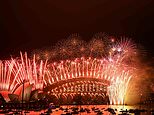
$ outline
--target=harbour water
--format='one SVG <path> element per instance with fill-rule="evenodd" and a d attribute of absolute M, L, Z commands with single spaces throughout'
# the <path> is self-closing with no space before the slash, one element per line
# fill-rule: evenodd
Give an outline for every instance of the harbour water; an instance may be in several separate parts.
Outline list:
<path fill-rule="evenodd" d="M 105 110 L 108 108 L 111 108 L 115 110 L 116 114 L 113 114 L 115 115 L 119 115 L 123 112 L 120 111 L 124 110 L 128 109 L 126 110 L 135 109 L 146 110 L 148 111 L 138 113 L 138 114 L 133 113 L 129 113 L 129 115 L 154 115 L 154 113 L 152 113 L 152 110 L 154 110 L 154 107 L 153 106 L 141 105 L 128 106 L 124 105 L 126 106 L 120 105 L 83 105 L 81 106 L 77 105 L 79 106 L 75 105 L 66 105 L 62 106 L 59 106 L 65 109 L 68 108 L 68 112 L 72 111 L 71 110 L 70 108 L 75 107 L 80 109 L 81 108 L 87 108 L 91 111 L 89 113 L 85 112 L 79 112 L 79 114 L 77 115 L 98 115 L 97 112 L 93 111 L 92 112 L 92 108 L 98 108 L 103 114 L 104 115 L 113 115 L 112 113 L 111 113 Z M 66 111 L 59 110 L 61 109 L 59 108 L 55 108 L 57 109 L 52 109 L 52 113 L 49 114 L 52 115 L 57 115 L 66 114 Z M 44 110 L 40 111 L 31 111 L 27 113 L 22 112 L 25 114 L 23 115 L 41 115 L 39 114 L 43 113 L 41 114 L 46 113 L 44 112 L 48 110 Z"/>

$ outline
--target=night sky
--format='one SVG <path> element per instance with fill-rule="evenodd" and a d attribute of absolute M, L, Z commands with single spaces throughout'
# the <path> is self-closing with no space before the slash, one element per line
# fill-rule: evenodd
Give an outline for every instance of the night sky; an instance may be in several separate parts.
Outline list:
<path fill-rule="evenodd" d="M 58 41 L 66 38 L 70 35 L 74 33 L 79 33 L 81 37 L 85 40 L 91 39 L 93 35 L 99 32 L 104 32 L 110 35 L 122 36 L 131 37 L 135 41 L 140 44 L 144 46 L 145 50 L 147 50 L 149 56 L 153 57 L 154 55 L 154 0 L 0 0 L 0 54 L 0 58 L 5 58 L 11 55 L 18 55 L 20 51 L 26 51 L 30 52 L 34 49 L 40 48 L 53 45 Z"/>

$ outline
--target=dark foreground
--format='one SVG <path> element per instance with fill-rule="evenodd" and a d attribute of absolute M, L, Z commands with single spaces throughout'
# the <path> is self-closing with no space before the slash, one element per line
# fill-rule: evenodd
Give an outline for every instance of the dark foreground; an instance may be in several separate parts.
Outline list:
<path fill-rule="evenodd" d="M 60 106 L 55 107 L 54 105 L 50 105 L 49 108 L 41 110 L 38 108 L 26 110 L 18 109 L 3 110 L 3 109 L 0 110 L 0 114 L 11 115 L 22 115 L 20 114 L 27 115 L 154 115 L 154 107 L 152 106 L 138 105 L 133 106 L 115 105 L 84 105 L 80 106 L 78 105 Z"/>

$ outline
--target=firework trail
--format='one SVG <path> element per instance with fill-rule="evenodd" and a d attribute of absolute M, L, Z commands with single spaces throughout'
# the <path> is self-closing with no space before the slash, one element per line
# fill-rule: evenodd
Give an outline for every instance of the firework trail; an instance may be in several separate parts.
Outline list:
<path fill-rule="evenodd" d="M 10 89 L 10 84 L 12 80 L 13 67 L 14 65 L 13 61 L 0 61 L 0 90 L 3 91 L 8 91 L 13 89 Z"/>
<path fill-rule="evenodd" d="M 5 61 L 4 62 L 0 61 L 0 77 L 1 81 L 0 88 L 1 90 L 5 90 L 13 92 L 16 88 L 20 86 L 24 81 L 31 83 L 29 84 L 34 84 L 35 87 L 33 88 L 38 89 L 43 89 L 43 81 L 46 69 L 47 60 L 44 64 L 42 60 L 41 60 L 39 64 L 35 61 L 35 54 L 34 56 L 32 60 L 31 60 L 27 57 L 27 53 L 26 52 L 24 56 L 22 55 L 24 54 L 20 53 L 21 56 L 20 59 L 14 59 L 12 58 L 11 60 Z"/>
<path fill-rule="evenodd" d="M 70 60 L 62 61 L 59 63 L 54 63 L 50 64 L 48 74 L 48 78 L 44 81 L 48 81 L 44 83 L 47 84 L 45 85 L 49 84 L 51 85 L 57 82 L 64 80 L 66 80 L 78 78 L 95 78 L 100 79 L 103 81 L 110 81 L 110 85 L 109 85 L 107 94 L 109 95 L 110 100 L 110 104 L 123 104 L 123 100 L 127 90 L 127 88 L 129 84 L 130 79 L 134 76 L 133 72 L 133 68 L 129 68 L 125 65 L 120 63 L 120 65 L 116 60 L 115 63 L 112 59 L 112 61 L 104 59 L 89 58 L 85 58 L 81 57 L 83 58 L 78 58 L 74 60 Z"/>
<path fill-rule="evenodd" d="M 137 48 L 135 44 L 129 39 L 124 38 L 118 41 L 115 40 L 115 38 L 104 35 L 106 34 L 99 33 L 94 36 L 92 40 L 88 43 L 82 41 L 80 36 L 76 34 L 69 37 L 69 39 L 63 41 L 58 43 L 53 49 L 42 51 L 38 50 L 34 52 L 37 54 L 34 54 L 32 59 L 28 58 L 27 53 L 24 54 L 20 53 L 20 59 L 13 59 L 6 61 L 0 61 L 0 78 L 1 82 L 0 86 L 0 90 L 7 90 L 12 92 L 20 85 L 25 81 L 29 82 L 30 84 L 34 84 L 34 89 L 43 89 L 43 88 L 58 82 L 68 80 L 79 78 L 94 78 L 99 79 L 103 81 L 108 81 L 109 83 L 107 87 L 107 94 L 110 100 L 110 104 L 123 104 L 129 85 L 129 83 L 134 76 L 136 76 L 136 68 L 132 57 L 136 57 L 137 52 Z M 65 90 L 69 85 L 63 85 Z M 41 60 L 48 60 L 48 64 L 47 61 Z M 84 96 L 84 90 L 83 93 Z"/>

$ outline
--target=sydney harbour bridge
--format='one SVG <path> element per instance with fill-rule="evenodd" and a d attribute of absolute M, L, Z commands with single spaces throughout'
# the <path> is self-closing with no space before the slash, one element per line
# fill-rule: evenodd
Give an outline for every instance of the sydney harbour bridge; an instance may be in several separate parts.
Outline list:
<path fill-rule="evenodd" d="M 49 95 L 54 95 L 58 99 L 62 98 L 65 102 L 62 103 L 67 104 L 74 103 L 72 102 L 78 101 L 75 103 L 79 103 L 77 102 L 82 101 L 82 104 L 105 104 L 109 103 L 109 100 L 107 94 L 107 88 L 109 84 L 109 82 L 104 80 L 103 82 L 101 79 L 93 78 L 86 78 L 83 77 L 79 78 L 75 78 L 67 80 L 63 80 L 53 84 L 45 87 L 44 90 Z M 75 100 L 79 95 L 81 98 L 81 100 Z M 95 102 L 91 99 L 95 99 L 99 100 L 99 102 Z M 90 98 L 89 100 L 83 98 Z M 69 102 L 68 100 L 69 98 Z"/>
<path fill-rule="evenodd" d="M 136 52 L 135 45 L 131 43 L 131 41 L 126 39 L 116 42 L 112 39 L 104 37 L 105 41 L 97 40 L 93 40 L 90 44 L 87 49 L 79 40 L 74 39 L 65 42 L 66 46 L 65 47 L 61 45 L 58 47 L 57 54 L 53 51 L 45 54 L 46 59 L 39 59 L 43 54 L 35 55 L 35 54 L 30 58 L 28 57 L 26 51 L 24 55 L 20 52 L 20 58 L 12 58 L 9 60 L 0 60 L 0 91 L 3 96 L 7 97 L 7 100 L 14 99 L 20 101 L 23 96 L 25 101 L 29 101 L 31 97 L 37 97 L 36 93 L 43 92 L 51 98 L 59 99 L 64 100 L 64 99 L 71 100 L 76 98 L 89 99 L 95 99 L 95 97 L 102 98 L 97 101 L 102 100 L 102 103 L 117 104 L 124 104 L 124 98 L 126 94 L 131 78 L 135 76 L 135 65 L 132 60 L 132 56 L 136 56 Z M 54 57 L 54 59 L 49 60 L 48 57 Z M 23 87 L 22 87 L 25 83 L 28 84 Z M 24 96 L 21 95 L 24 91 Z M 55 59 L 57 61 L 52 61 Z M 107 39 L 111 41 L 107 41 Z"/>

